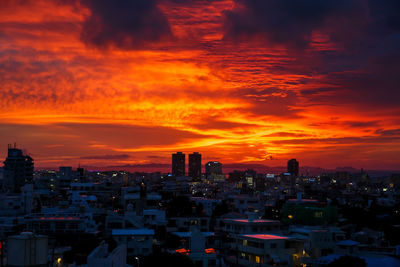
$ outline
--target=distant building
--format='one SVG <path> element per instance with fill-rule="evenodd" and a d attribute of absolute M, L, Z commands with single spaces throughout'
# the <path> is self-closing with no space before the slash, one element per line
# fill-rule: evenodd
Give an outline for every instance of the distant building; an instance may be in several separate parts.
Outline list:
<path fill-rule="evenodd" d="M 27 183 L 31 183 L 33 180 L 33 176 L 34 166 L 33 159 L 29 156 L 23 154 L 22 150 L 16 148 L 15 144 L 13 148 L 10 144 L 8 147 L 8 155 L 4 163 L 4 188 L 9 191 L 16 193 L 20 192 L 20 188 Z"/>
<path fill-rule="evenodd" d="M 201 154 L 197 153 L 199 152 L 195 152 L 191 154 L 189 154 L 189 176 L 195 179 L 200 179 L 201 177 Z"/>
<path fill-rule="evenodd" d="M 84 182 L 85 178 L 85 170 L 84 168 L 78 167 L 76 173 L 75 182 Z"/>
<path fill-rule="evenodd" d="M 212 174 L 222 174 L 222 164 L 220 162 L 216 161 L 209 161 L 211 162 L 207 162 L 205 166 L 205 172 L 207 177 Z"/>
<path fill-rule="evenodd" d="M 287 166 L 287 172 L 294 176 L 298 176 L 299 174 L 299 163 L 296 159 L 292 159 L 288 161 Z"/>
<path fill-rule="evenodd" d="M 182 152 L 178 152 L 174 154 L 172 154 L 172 174 L 175 176 L 184 176 L 185 174 L 185 154 L 182 153 Z"/>

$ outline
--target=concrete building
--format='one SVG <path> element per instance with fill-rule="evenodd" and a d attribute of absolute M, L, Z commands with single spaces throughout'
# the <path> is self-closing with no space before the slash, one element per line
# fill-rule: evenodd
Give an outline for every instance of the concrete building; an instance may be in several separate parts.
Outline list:
<path fill-rule="evenodd" d="M 279 221 L 272 220 L 258 219 L 224 219 L 224 231 L 231 234 L 253 234 L 269 232 L 274 232 L 276 233 L 280 231 L 281 225 Z"/>
<path fill-rule="evenodd" d="M 291 226 L 289 229 L 290 236 L 300 240 L 304 240 L 304 248 L 305 252 L 309 257 L 313 259 L 331 254 L 335 252 L 336 247 L 336 243 L 345 239 L 345 233 L 338 228 L 334 227 L 312 227 L 302 226 L 304 227 L 296 226 Z"/>
<path fill-rule="evenodd" d="M 282 222 L 289 224 L 317 225 L 331 224 L 337 222 L 338 218 L 338 214 L 337 207 L 325 204 L 314 199 L 303 199 L 299 193 L 297 199 L 289 199 L 283 206 L 281 212 L 282 218 Z"/>
<path fill-rule="evenodd" d="M 53 213 L 50 212 L 46 213 L 33 213 L 26 216 L 23 221 L 29 231 L 48 234 L 66 234 L 89 233 L 95 233 L 97 230 L 97 226 L 95 222 L 91 213 L 79 213 L 57 212 Z"/>
<path fill-rule="evenodd" d="M 142 229 L 112 229 L 112 237 L 116 240 L 119 245 L 126 245 L 127 249 L 128 256 L 146 256 L 152 253 L 154 230 L 150 229 Z"/>
<path fill-rule="evenodd" d="M 112 266 L 117 267 L 123 267 L 127 266 L 126 261 L 127 256 L 126 247 L 123 243 L 110 252 L 107 244 L 103 241 L 97 248 L 95 248 L 87 258 L 87 267 L 108 267 Z"/>
<path fill-rule="evenodd" d="M 213 211 L 217 205 L 221 203 L 221 200 L 219 199 L 213 199 L 201 197 L 191 197 L 190 199 L 196 203 L 196 205 L 202 204 L 205 215 L 210 216 L 212 215 Z"/>
<path fill-rule="evenodd" d="M 227 258 L 231 263 L 243 266 L 255 267 L 258 266 L 262 267 L 273 266 L 295 266 L 298 264 L 303 252 L 303 242 L 283 236 L 270 234 L 249 234 L 247 235 L 243 235 L 237 236 L 231 244 L 231 250 L 236 255 L 232 258 Z"/>
<path fill-rule="evenodd" d="M 178 152 L 174 154 L 172 154 L 172 174 L 175 176 L 185 176 L 185 154 L 182 153 L 182 152 Z"/>
<path fill-rule="evenodd" d="M 180 248 L 174 252 L 187 255 L 195 264 L 195 266 L 204 267 L 208 267 L 225 266 L 225 264 L 221 261 L 220 257 L 218 260 L 214 247 L 208 247 L 207 241 L 207 237 L 213 236 L 213 233 L 209 233 L 201 232 L 195 228 L 190 232 L 179 232 L 173 233 L 181 238 L 181 240 L 185 240 L 184 245 Z"/>
<path fill-rule="evenodd" d="M 179 231 L 184 232 L 188 231 L 194 227 L 195 227 L 201 230 L 199 231 L 205 232 L 209 232 L 210 230 L 211 225 L 211 221 L 210 217 L 195 217 L 190 216 L 186 217 L 170 217 L 166 219 L 168 220 L 167 227 L 167 231 L 170 232 L 177 232 Z"/>
<path fill-rule="evenodd" d="M 15 143 L 14 146 L 8 145 L 8 155 L 4 163 L 4 181 L 3 185 L 4 189 L 10 192 L 19 193 L 21 189 L 21 187 L 27 183 L 32 183 L 33 179 L 33 174 L 34 166 L 33 159 L 28 155 L 24 155 L 23 150 L 17 149 Z"/>
<path fill-rule="evenodd" d="M 197 153 L 199 152 L 195 152 L 191 154 L 189 154 L 189 170 L 188 175 L 194 179 L 200 179 L 201 177 L 201 154 Z"/>
<path fill-rule="evenodd" d="M 48 262 L 48 240 L 47 236 L 40 235 L 36 235 L 30 232 L 24 232 L 19 235 L 9 236 L 7 242 L 7 260 L 8 266 L 13 267 L 20 266 L 43 267 L 47 266 Z"/>

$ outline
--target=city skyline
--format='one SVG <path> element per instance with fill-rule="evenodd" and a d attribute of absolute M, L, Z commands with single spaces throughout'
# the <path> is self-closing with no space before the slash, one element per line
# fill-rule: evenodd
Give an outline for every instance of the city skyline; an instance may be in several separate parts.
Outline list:
<path fill-rule="evenodd" d="M 233 0 L 209 1 L 147 1 L 145 6 L 136 1 L 124 2 L 108 1 L 6 1 L 0 4 L 0 137 L 0 157 L 5 159 L 7 144 L 15 142 L 35 158 L 35 168 L 65 166 L 109 166 L 169 164 L 171 152 L 180 151 L 186 154 L 199 150 L 203 162 L 218 160 L 224 164 L 264 165 L 273 167 L 286 166 L 288 159 L 295 158 L 301 165 L 334 169 L 341 166 L 349 166 L 359 169 L 398 170 L 400 165 L 400 137 L 399 78 L 398 3 L 394 1 L 325 1 L 307 5 L 300 1 L 290 2 Z"/>
<path fill-rule="evenodd" d="M 325 168 L 314 166 L 301 165 L 296 159 L 288 159 L 284 165 L 280 166 L 269 166 L 260 164 L 222 163 L 216 160 L 201 163 L 202 154 L 198 152 L 187 152 L 188 156 L 199 156 L 199 162 L 192 166 L 191 172 L 190 157 L 186 158 L 186 153 L 180 152 L 174 152 L 169 155 L 169 163 L 130 164 L 120 165 L 102 165 L 104 166 L 88 165 L 78 163 L 78 165 L 62 165 L 47 167 L 41 165 L 37 166 L 37 161 L 31 158 L 32 162 L 36 162 L 34 167 L 35 171 L 50 170 L 58 171 L 64 168 L 75 169 L 79 172 L 90 171 L 88 172 L 109 171 L 122 171 L 133 172 L 156 173 L 169 173 L 176 177 L 181 176 L 187 176 L 197 178 L 201 174 L 206 176 L 213 173 L 227 175 L 237 171 L 245 171 L 247 170 L 259 172 L 266 174 L 275 174 L 292 173 L 297 176 L 315 176 L 324 175 L 328 173 L 363 173 L 366 171 L 373 177 L 379 177 L 400 171 L 399 170 L 381 169 L 383 170 L 375 169 L 355 168 L 351 166 L 338 166 L 334 168 Z M 20 151 L 29 158 L 33 155 L 15 144 L 8 144 L 8 155 L 12 150 Z M 5 156 L 3 163 L 5 169 L 7 159 Z M 224 170 L 222 173 L 222 165 Z"/>

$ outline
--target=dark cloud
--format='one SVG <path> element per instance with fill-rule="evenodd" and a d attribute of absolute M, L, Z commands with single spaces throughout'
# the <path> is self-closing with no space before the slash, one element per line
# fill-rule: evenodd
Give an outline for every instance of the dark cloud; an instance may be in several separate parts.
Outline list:
<path fill-rule="evenodd" d="M 279 44 L 283 44 L 296 47 L 304 47 L 308 45 L 311 40 L 312 32 L 324 25 L 325 21 L 331 16 L 335 16 L 339 19 L 345 17 L 350 10 L 354 11 L 354 1 L 342 0 L 327 0 L 323 1 L 315 0 L 310 0 L 306 1 L 300 0 L 235 0 L 236 6 L 232 11 L 225 11 L 225 26 L 226 30 L 225 37 L 228 38 L 238 39 L 250 37 L 257 37 L 264 38 L 272 43 Z"/>
<path fill-rule="evenodd" d="M 382 136 L 400 136 L 400 129 L 395 129 L 387 130 L 379 129 L 375 131 L 377 132 L 376 133 L 381 135 Z"/>
<path fill-rule="evenodd" d="M 359 145 L 368 144 L 377 145 L 385 143 L 391 143 L 399 141 L 399 137 L 395 136 L 387 136 L 389 137 L 381 136 L 363 136 L 361 137 L 351 137 L 329 138 L 315 138 L 299 139 L 277 140 L 271 141 L 271 143 L 282 145 L 306 145 L 317 144 L 334 145 L 338 144 L 343 145 L 345 144 L 350 145 Z"/>
<path fill-rule="evenodd" d="M 400 52 L 392 51 L 385 55 L 371 59 L 366 65 L 355 71 L 346 71 L 329 73 L 321 81 L 332 86 L 329 90 L 302 91 L 307 97 L 308 103 L 330 103 L 334 102 L 339 103 L 365 107 L 366 106 L 373 107 L 398 108 L 398 104 L 400 100 L 400 80 L 397 75 L 400 71 Z"/>
<path fill-rule="evenodd" d="M 225 11 L 225 39 L 246 42 L 253 39 L 285 47 L 296 55 L 298 65 L 308 71 L 312 69 L 315 74 L 323 76 L 317 82 L 321 86 L 315 86 L 311 89 L 301 89 L 301 95 L 306 97 L 307 105 L 319 104 L 349 104 L 357 107 L 376 106 L 392 107 L 398 105 L 400 98 L 400 80 L 398 76 L 400 69 L 400 1 L 392 0 L 327 0 L 323 1 L 315 0 L 235 0 L 235 8 L 230 11 Z M 310 46 L 313 41 L 312 37 L 314 33 L 321 33 L 327 36 L 328 47 L 335 47 L 331 50 L 320 50 Z"/>
<path fill-rule="evenodd" d="M 303 48 L 308 46 L 312 40 L 312 35 L 315 31 L 328 35 L 331 42 L 340 44 L 345 47 L 347 52 L 351 51 L 356 52 L 361 48 L 368 51 L 372 57 L 375 53 L 381 53 L 383 47 L 399 48 L 399 38 L 394 36 L 400 33 L 400 2 L 395 0 L 327 0 L 323 1 L 315 0 L 234 0 L 236 6 L 233 10 L 225 11 L 225 39 L 247 40 L 248 37 L 263 38 L 274 44 L 285 45 L 289 47 Z"/>
<path fill-rule="evenodd" d="M 85 43 L 99 47 L 106 47 L 115 46 L 122 49 L 129 49 L 144 48 L 150 44 L 171 36 L 170 26 L 166 17 L 158 7 L 155 0 L 122 0 L 118 1 L 98 0 L 89 0 L 81 2 L 91 10 L 91 15 L 84 21 L 81 38 Z"/>

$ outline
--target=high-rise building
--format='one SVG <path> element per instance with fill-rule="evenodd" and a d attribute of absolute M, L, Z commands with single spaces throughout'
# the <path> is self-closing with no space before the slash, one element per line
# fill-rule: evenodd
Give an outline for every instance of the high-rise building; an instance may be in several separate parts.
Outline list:
<path fill-rule="evenodd" d="M 296 159 L 292 159 L 288 161 L 287 166 L 287 172 L 294 176 L 298 176 L 299 174 L 299 163 Z"/>
<path fill-rule="evenodd" d="M 4 188 L 9 191 L 17 193 L 21 192 L 21 187 L 27 183 L 31 183 L 33 180 L 33 176 L 34 166 L 33 159 L 28 155 L 24 155 L 23 150 L 17 149 L 15 143 L 14 146 L 8 145 L 8 155 L 4 163 Z"/>
<path fill-rule="evenodd" d="M 208 176 L 212 174 L 218 174 L 218 175 L 222 174 L 222 164 L 220 162 L 216 161 L 209 161 L 211 162 L 207 162 L 205 166 L 205 170 L 206 176 Z"/>
<path fill-rule="evenodd" d="M 185 154 L 182 153 L 182 152 L 178 152 L 174 154 L 172 154 L 172 174 L 175 176 L 184 176 L 185 174 Z"/>
<path fill-rule="evenodd" d="M 69 188 L 71 183 L 72 181 L 73 183 L 73 174 L 72 167 L 68 166 L 62 166 L 60 167 L 59 168 L 59 181 L 58 179 L 59 187 L 62 188 Z"/>
<path fill-rule="evenodd" d="M 201 154 L 197 152 L 193 152 L 195 153 L 189 154 L 189 176 L 195 179 L 200 179 L 201 177 Z"/>

